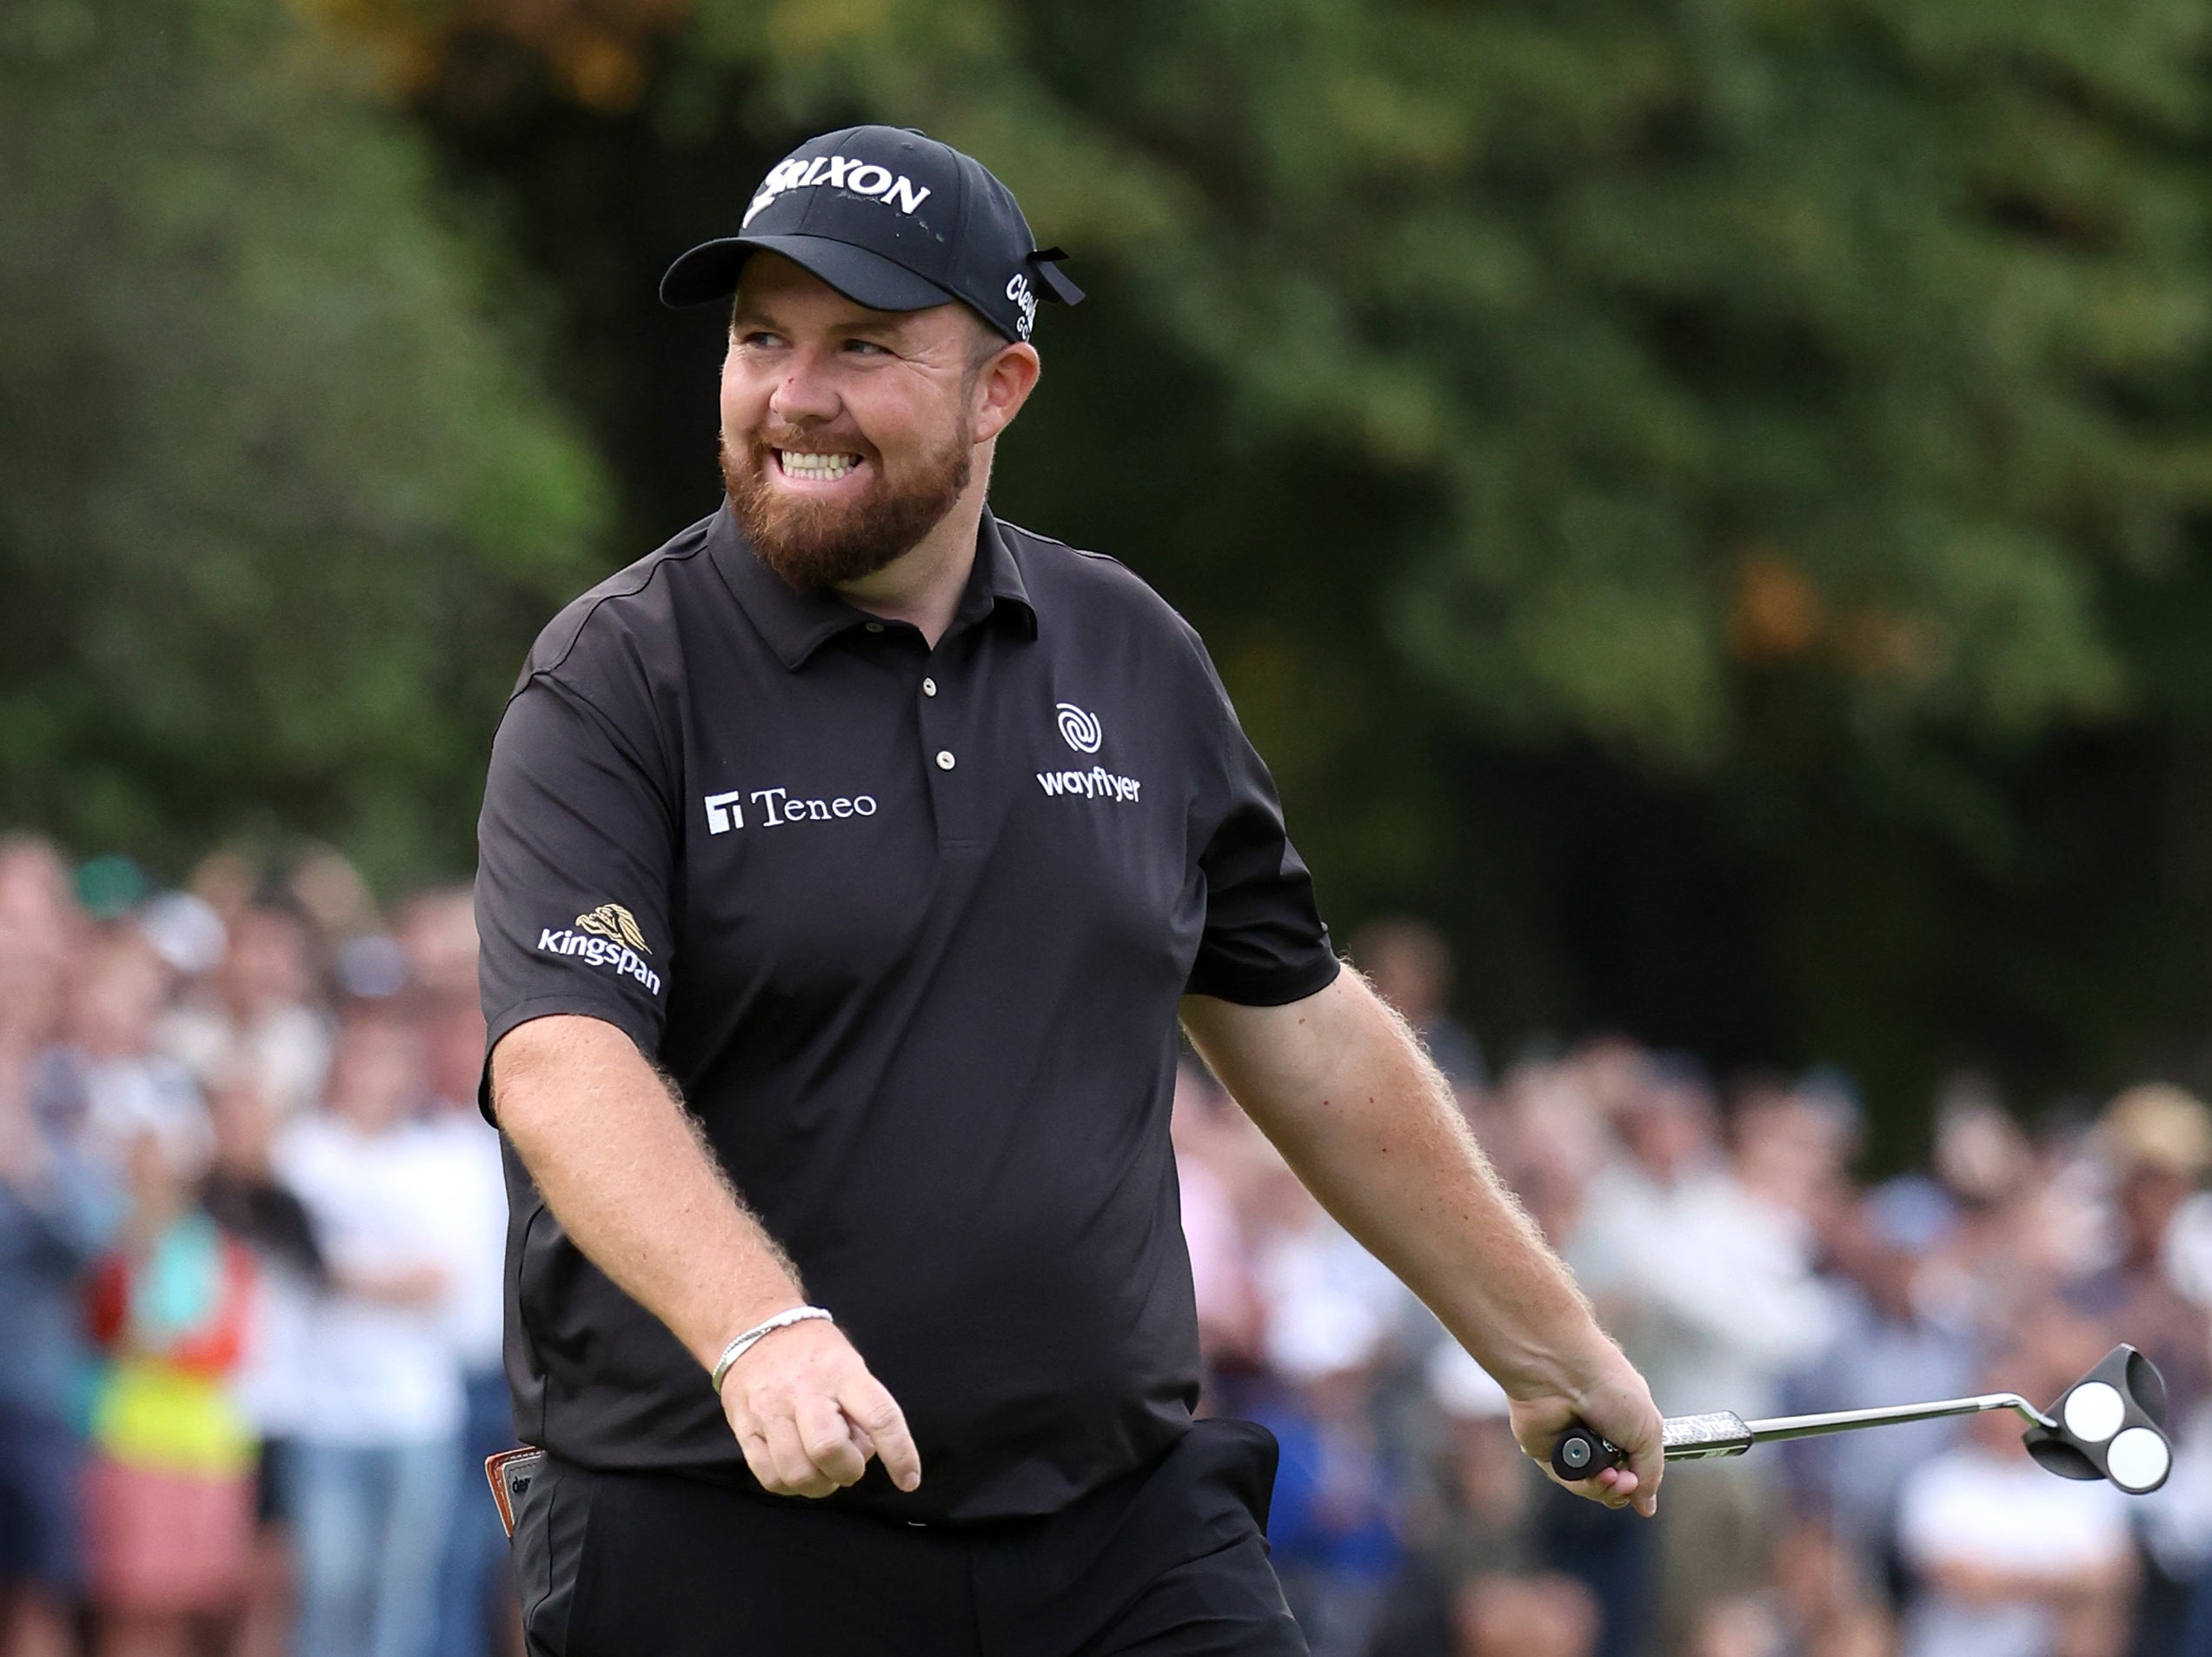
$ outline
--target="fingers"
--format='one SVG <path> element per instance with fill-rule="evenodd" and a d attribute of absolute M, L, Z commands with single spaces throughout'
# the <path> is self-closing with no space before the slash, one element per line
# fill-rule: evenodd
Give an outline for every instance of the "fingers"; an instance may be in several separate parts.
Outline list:
<path fill-rule="evenodd" d="M 830 1400 L 817 1394 L 801 1394 L 796 1401 L 794 1421 L 802 1448 L 814 1468 L 840 1488 L 857 1481 L 865 1470 L 866 1456 L 856 1443 L 842 1411 Z"/>
<path fill-rule="evenodd" d="M 752 1473 L 769 1494 L 818 1498 L 860 1481 L 871 1458 L 880 1454 L 887 1474 L 903 1491 L 919 1487 L 920 1461 L 901 1410 L 840 1334 L 820 1321 L 790 1329 L 772 1348 L 760 1348 L 731 1372 L 724 1388 L 724 1408 Z"/>
<path fill-rule="evenodd" d="M 818 1498 L 838 1487 L 813 1461 L 801 1441 L 799 1431 L 792 1418 L 771 1418 L 762 1425 L 777 1480 L 770 1493 Z"/>
<path fill-rule="evenodd" d="M 1631 1505 L 1645 1518 L 1656 1518 L 1657 1492 L 1664 1465 L 1662 1441 L 1656 1438 L 1647 1438 L 1638 1449 L 1632 1453 L 1627 1471 L 1624 1494 L 1632 1497 Z"/>
<path fill-rule="evenodd" d="M 839 1402 L 856 1429 L 864 1435 L 892 1479 L 900 1490 L 912 1491 L 920 1486 L 921 1465 L 901 1409 L 886 1388 L 864 1369 L 840 1390 Z"/>

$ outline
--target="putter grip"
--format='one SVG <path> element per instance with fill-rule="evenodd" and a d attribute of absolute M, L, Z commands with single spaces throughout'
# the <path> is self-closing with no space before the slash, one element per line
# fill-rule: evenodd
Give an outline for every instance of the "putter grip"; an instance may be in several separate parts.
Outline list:
<path fill-rule="evenodd" d="M 1618 1467 L 1625 1463 L 1624 1453 L 1590 1428 L 1578 1422 L 1568 1429 L 1555 1444 L 1551 1458 L 1551 1468 L 1561 1480 L 1571 1482 L 1591 1478 L 1608 1467 Z"/>

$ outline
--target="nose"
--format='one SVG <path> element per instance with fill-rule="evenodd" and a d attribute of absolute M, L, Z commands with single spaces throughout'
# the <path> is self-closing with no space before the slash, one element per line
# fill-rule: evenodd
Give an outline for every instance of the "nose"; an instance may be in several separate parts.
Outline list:
<path fill-rule="evenodd" d="M 821 362 L 812 350 L 796 352 L 787 372 L 771 394 L 768 410 L 777 421 L 787 425 L 826 422 L 835 417 L 841 405 Z"/>

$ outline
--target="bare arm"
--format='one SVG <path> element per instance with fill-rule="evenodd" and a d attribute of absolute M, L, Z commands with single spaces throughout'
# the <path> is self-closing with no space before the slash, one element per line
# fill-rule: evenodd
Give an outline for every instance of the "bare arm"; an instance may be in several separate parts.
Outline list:
<path fill-rule="evenodd" d="M 500 1124 L 569 1237 L 615 1284 L 663 1322 L 708 1372 L 733 1336 L 806 1300 L 793 1264 L 745 1207 L 670 1088 L 620 1028 L 589 1016 L 560 1015 L 529 1021 L 503 1036 L 492 1054 L 493 1105 Z M 856 1481 L 874 1453 L 903 1489 L 918 1486 L 920 1469 L 901 1412 L 834 1323 L 796 1324 L 760 1341 L 731 1370 L 723 1385 L 723 1407 L 753 1471 L 772 1492 L 817 1496 Z"/>
<path fill-rule="evenodd" d="M 1572 1487 L 1608 1504 L 1653 1513 L 1661 1471 L 1661 1419 L 1642 1380 L 1598 1326 L 1568 1272 L 1496 1175 L 1451 1102 L 1448 1088 L 1403 1022 L 1349 969 L 1325 990 L 1290 1006 L 1255 1008 L 1197 995 L 1185 1000 L 1181 1016 L 1201 1055 L 1326 1209 L 1423 1299 L 1509 1394 L 1516 1436 L 1541 1461 L 1571 1420 L 1580 1419 L 1630 1453 L 1629 1467 Z"/>

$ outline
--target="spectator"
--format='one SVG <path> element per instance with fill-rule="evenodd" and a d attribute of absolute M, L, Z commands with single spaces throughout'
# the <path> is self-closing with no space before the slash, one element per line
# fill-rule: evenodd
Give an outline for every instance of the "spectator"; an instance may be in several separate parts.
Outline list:
<path fill-rule="evenodd" d="M 82 1278 L 122 1218 L 121 1191 L 52 1119 L 33 1108 L 33 1058 L 58 1035 L 67 955 L 79 931 L 59 861 L 41 842 L 0 843 L 0 1648 L 14 1657 L 62 1657 L 73 1648 L 70 1612 L 83 1587 L 81 1511 L 83 1408 L 91 1357 L 80 1337 Z"/>
<path fill-rule="evenodd" d="M 2147 1084 L 2129 1089 L 2113 1101 L 2099 1123 L 2093 1141 L 2110 1175 L 2117 1258 L 2073 1287 L 2068 1298 L 2077 1309 L 2107 1325 L 2129 1330 L 2131 1341 L 2159 1364 L 2167 1382 L 2171 1407 L 2177 1417 L 2188 1415 L 2212 1387 L 2212 1321 L 2178 1288 L 2169 1268 L 2169 1241 L 2177 1216 L 2212 1166 L 2212 1109 L 2186 1091 L 2162 1084 Z"/>
<path fill-rule="evenodd" d="M 272 1115 L 256 1085 L 242 1081 L 218 1088 L 209 1100 L 215 1161 L 203 1189 L 202 1204 L 224 1231 L 253 1254 L 256 1268 L 247 1347 L 232 1389 L 258 1438 L 254 1545 L 233 1657 L 276 1657 L 289 1646 L 293 1607 L 289 1525 L 283 1501 L 289 1461 L 310 1407 L 302 1376 L 308 1354 L 309 1306 L 327 1281 L 320 1246 L 304 1207 L 294 1194 L 276 1181 L 271 1164 Z"/>
<path fill-rule="evenodd" d="M 2016 1419 L 1996 1411 L 1970 1418 L 1963 1443 L 1916 1468 L 1903 1484 L 1897 1521 L 1901 1553 L 1916 1583 L 1905 1623 L 1904 1657 L 2119 1657 L 2126 1635 L 2126 1599 L 2136 1570 L 2125 1498 L 2102 1482 L 2080 1483 L 2055 1479 L 2034 1464 L 2023 1447 Z M 2053 1397 L 2092 1362 L 2102 1341 L 2099 1332 L 2072 1320 L 2042 1313 L 2030 1319 L 2023 1341 L 2000 1354 L 1985 1377 L 1984 1388 Z"/>
<path fill-rule="evenodd" d="M 1456 1640 L 1452 1657 L 1592 1657 L 1598 1639 L 1598 1612 L 1587 1589 L 1571 1578 L 1557 1574 L 1520 1576 L 1492 1574 L 1477 1577 L 1465 1584 L 1455 1599 L 1454 1617 Z"/>
<path fill-rule="evenodd" d="M 302 915 L 279 900 L 263 895 L 238 911 L 229 920 L 227 942 L 220 965 L 206 988 L 189 996 L 162 1021 L 160 1046 L 191 1070 L 203 1088 L 239 1083 L 253 1086 L 279 1121 L 289 1121 L 312 1105 L 321 1091 L 329 1060 L 329 1040 L 326 1021 L 315 1008 L 309 930 Z"/>
<path fill-rule="evenodd" d="M 1268 1360 L 1281 1385 L 1274 1401 L 1257 1414 L 1279 1441 L 1280 1458 L 1268 1525 L 1271 1555 L 1313 1657 L 1361 1657 L 1377 1627 L 1387 1585 L 1400 1566 L 1397 1490 L 1371 1414 L 1372 1374 L 1385 1348 L 1385 1328 L 1372 1306 L 1361 1298 L 1314 1286 L 1271 1311 L 1266 1337 Z"/>
<path fill-rule="evenodd" d="M 1172 1121 L 1185 1241 L 1191 1262 L 1201 1349 L 1209 1378 L 1208 1394 L 1219 1390 L 1211 1381 L 1222 1369 L 1247 1372 L 1259 1358 L 1259 1310 L 1248 1264 L 1249 1252 L 1231 1177 L 1216 1164 L 1225 1157 L 1223 1117 L 1235 1109 L 1201 1068 L 1192 1060 L 1179 1067 Z"/>
<path fill-rule="evenodd" d="M 1923 1263 L 1880 1205 L 1863 1201 L 1831 1233 L 1837 1312 L 1831 1338 L 1788 1387 L 1788 1408 L 1809 1413 L 1956 1396 L 1968 1392 L 1976 1367 L 1974 1344 L 1929 1319 L 1917 1294 Z M 1851 1567 L 1895 1578 L 1893 1520 L 1899 1490 L 1910 1471 L 1955 1443 L 1961 1429 L 1954 1420 L 1902 1426 L 1852 1438 L 1813 1439 L 1787 1446 L 1784 1453 L 1799 1507 L 1822 1516 L 1850 1555 Z"/>
<path fill-rule="evenodd" d="M 2019 1308 L 2041 1295 L 2067 1260 L 2052 1254 L 2049 1241 L 2035 1235 L 2044 1181 L 2035 1148 L 1988 1082 L 1970 1074 L 1952 1078 L 1938 1098 L 1932 1175 L 1913 1175 L 1887 1183 L 1872 1195 L 1888 1226 L 1900 1235 L 1921 1238 L 1923 1266 L 1915 1290 L 1923 1310 L 1933 1321 L 1962 1335 L 2001 1336 Z"/>
<path fill-rule="evenodd" d="M 1520 1451 L 1508 1422 L 1506 1394 L 1458 1344 L 1446 1341 L 1436 1348 L 1425 1368 L 1428 1391 L 1440 1419 L 1441 1436 L 1428 1461 L 1434 1491 L 1410 1508 L 1418 1527 L 1401 1574 L 1391 1587 L 1370 1657 L 1451 1657 L 1459 1642 L 1454 1609 L 1461 1587 L 1485 1574 L 1526 1572 L 1538 1566 L 1535 1516 L 1542 1475 Z"/>
<path fill-rule="evenodd" d="M 2180 1221 L 2212 1163 L 2212 1109 L 2182 1088 L 2146 1083 L 2125 1091 L 2105 1110 L 2090 1141 L 2111 1182 L 2110 1204 L 2115 1247 L 2111 1262 L 2070 1287 L 2069 1303 L 2106 1327 L 2122 1330 L 2159 1366 L 2167 1384 L 2171 1419 L 2189 1423 L 2212 1396 L 2212 1315 L 2188 1291 L 2198 1286 L 2180 1251 L 2189 1242 Z M 2189 1561 L 2181 1574 L 2167 1567 L 2175 1551 L 2170 1547 L 2148 1550 L 2140 1612 L 2144 1652 L 2169 1650 L 2180 1643 L 2198 1572 Z"/>
<path fill-rule="evenodd" d="M 441 1181 L 433 1206 L 442 1221 L 436 1239 L 451 1274 L 448 1334 L 462 1368 L 465 1407 L 461 1458 L 455 1474 L 463 1493 L 443 1567 L 436 1657 L 483 1657 L 504 1647 L 515 1594 L 504 1536 L 482 1480 L 485 1457 L 515 1447 L 515 1429 L 502 1358 L 507 1197 L 500 1138 L 477 1109 L 476 1084 L 486 1045 L 482 1015 L 472 993 L 465 999 L 429 999 L 423 1008 L 430 1104 L 425 1124 L 425 1176 Z"/>
<path fill-rule="evenodd" d="M 188 1071 L 153 1047 L 153 1029 L 170 987 L 169 968 L 128 922 L 115 922 L 90 940 L 76 962 L 65 1003 L 62 1041 L 45 1050 L 34 1070 L 34 1108 L 62 1134 L 76 1141 L 120 1179 L 129 1144 L 147 1131 L 179 1143 L 196 1139 L 204 1146 L 207 1128 L 202 1096 Z"/>
<path fill-rule="evenodd" d="M 472 888 L 464 884 L 420 893 L 404 906 L 398 935 L 411 982 L 439 1005 L 477 1002 L 477 943 Z"/>
<path fill-rule="evenodd" d="M 227 1238 L 192 1197 L 205 1141 L 199 1135 L 146 1128 L 126 1148 L 133 1211 L 120 1248 L 103 1261 L 91 1293 L 90 1327 L 110 1356 L 95 1406 L 86 1504 L 91 1595 L 98 1617 L 100 1657 L 185 1657 L 242 1600 L 251 1538 L 254 1443 L 249 1426 L 225 1385 L 242 1351 L 254 1271 L 244 1248 Z"/>
<path fill-rule="evenodd" d="M 457 1493 L 464 1390 L 448 1321 L 455 1284 L 436 1204 L 447 1186 L 442 1148 L 415 1119 L 423 1098 L 419 1034 L 390 1005 L 370 1002 L 349 1009 L 335 1054 L 326 1114 L 295 1123 L 278 1142 L 275 1167 L 311 1215 L 329 1269 L 329 1288 L 312 1303 L 302 1377 L 305 1407 L 291 1465 L 288 1507 L 296 1532 L 301 1580 L 297 1657 L 429 1657 L 435 1644 L 437 1584 Z"/>
<path fill-rule="evenodd" d="M 1398 917 L 1372 922 L 1352 937 L 1349 956 L 1369 978 L 1378 993 L 1411 1024 L 1455 1091 L 1469 1101 L 1487 1085 L 1487 1070 L 1478 1041 L 1447 1010 L 1453 983 L 1451 948 L 1438 928 L 1418 919 Z"/>
<path fill-rule="evenodd" d="M 1628 1155 L 1593 1181 L 1584 1221 L 1565 1252 L 1649 1381 L 1662 1409 L 1678 1414 L 1725 1407 L 1749 1417 L 1776 1413 L 1783 1377 L 1829 1340 L 1834 1317 L 1829 1291 L 1812 1274 L 1812 1234 L 1804 1217 L 1747 1187 L 1740 1162 L 1732 1166 L 1720 1153 L 1710 1093 L 1700 1075 L 1679 1064 L 1660 1071 L 1630 1101 L 1617 1122 Z M 1777 1516 L 1774 1462 L 1746 1460 L 1703 1467 L 1669 1485 L 1670 1519 L 1659 1534 L 1662 1648 L 1681 1652 L 1709 1601 L 1754 1591 L 1767 1580 Z"/>

